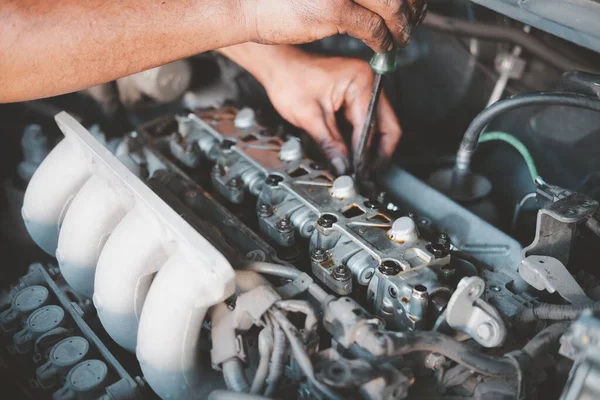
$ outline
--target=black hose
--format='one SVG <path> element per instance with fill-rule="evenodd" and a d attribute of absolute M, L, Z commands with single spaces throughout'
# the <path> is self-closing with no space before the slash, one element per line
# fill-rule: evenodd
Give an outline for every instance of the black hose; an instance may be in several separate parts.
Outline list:
<path fill-rule="evenodd" d="M 597 72 L 598 70 L 590 66 L 576 62 L 543 42 L 519 29 L 512 28 L 490 24 L 471 22 L 465 20 L 443 16 L 429 12 L 423 24 L 424 27 L 437 31 L 448 33 L 459 36 L 473 37 L 485 40 L 489 40 L 512 43 L 520 46 L 525 50 L 534 56 L 562 70 L 579 70 L 591 72 Z"/>
<path fill-rule="evenodd" d="M 600 302 L 593 302 L 595 303 L 583 304 L 576 304 L 562 305 L 543 303 L 523 310 L 517 319 L 521 323 L 526 323 L 538 320 L 568 321 L 576 319 L 581 313 L 587 309 L 596 310 L 600 310 Z"/>
<path fill-rule="evenodd" d="M 481 133 L 489 123 L 499 116 L 513 110 L 524 107 L 531 106 L 566 106 L 591 110 L 596 111 L 600 111 L 600 99 L 574 93 L 564 92 L 535 92 L 516 95 L 507 99 L 501 100 L 485 109 L 474 118 L 464 135 L 458 152 L 471 153 L 475 151 Z"/>
<path fill-rule="evenodd" d="M 586 72 L 574 71 L 567 71 L 561 75 L 560 86 L 561 90 L 578 93 L 600 98 L 600 75 Z"/>
<path fill-rule="evenodd" d="M 374 362 L 382 362 L 386 360 L 392 360 L 410 353 L 419 352 L 430 352 L 439 354 L 482 375 L 504 378 L 516 376 L 518 371 L 515 365 L 515 355 L 498 357 L 488 355 L 475 348 L 470 347 L 444 334 L 436 332 L 407 332 L 401 333 L 386 331 L 380 333 L 377 338 L 371 338 L 361 347 L 353 347 L 352 351 L 356 356 L 369 359 Z M 556 342 L 568 327 L 569 323 L 560 323 L 549 326 L 536 335 L 519 353 L 533 359 L 538 356 Z"/>

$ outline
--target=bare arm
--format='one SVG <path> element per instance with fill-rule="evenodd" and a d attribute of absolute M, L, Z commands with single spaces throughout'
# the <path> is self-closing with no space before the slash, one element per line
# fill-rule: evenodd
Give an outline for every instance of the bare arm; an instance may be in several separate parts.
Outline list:
<path fill-rule="evenodd" d="M 0 0 L 0 102 L 18 101 L 61 94 L 89 87 L 205 51 L 246 42 L 256 42 L 272 44 L 303 43 L 340 33 L 347 33 L 360 39 L 377 51 L 384 51 L 391 48 L 393 40 L 403 42 L 408 40 L 409 28 L 420 20 L 425 8 L 422 0 L 138 0 Z"/>
<path fill-rule="evenodd" d="M 0 102 L 11 102 L 66 93 L 109 81 L 201 52 L 247 41 L 248 32 L 241 0 L 121 0 L 117 1 L 95 0 L 62 0 L 58 1 L 36 0 L 0 0 Z"/>

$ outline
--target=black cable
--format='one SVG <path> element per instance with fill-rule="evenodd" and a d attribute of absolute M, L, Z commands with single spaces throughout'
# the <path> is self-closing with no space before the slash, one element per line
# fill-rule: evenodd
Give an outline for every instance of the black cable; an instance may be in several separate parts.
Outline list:
<path fill-rule="evenodd" d="M 485 109 L 474 118 L 464 135 L 460 146 L 458 159 L 466 153 L 472 153 L 476 150 L 479 137 L 484 128 L 497 117 L 507 112 L 520 108 L 530 106 L 566 106 L 596 111 L 600 111 L 600 99 L 575 93 L 561 92 L 534 92 L 517 95 L 507 99 L 501 100 Z"/>
<path fill-rule="evenodd" d="M 562 70 L 578 70 L 592 72 L 597 72 L 598 70 L 592 67 L 577 62 L 568 57 L 536 38 L 518 29 L 490 24 L 471 22 L 461 19 L 443 16 L 429 12 L 422 26 L 427 28 L 460 36 L 465 36 L 488 40 L 508 42 L 521 46 L 525 50 L 534 56 Z"/>

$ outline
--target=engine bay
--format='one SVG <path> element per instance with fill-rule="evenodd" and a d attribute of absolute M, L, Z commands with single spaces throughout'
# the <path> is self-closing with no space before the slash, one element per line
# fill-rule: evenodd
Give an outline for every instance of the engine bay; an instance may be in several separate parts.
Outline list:
<path fill-rule="evenodd" d="M 600 245 L 600 133 L 598 57 L 593 44 L 580 43 L 562 31 L 554 36 L 526 18 L 523 23 L 466 2 L 431 4 L 434 11 L 408 47 L 398 52 L 399 73 L 386 79 L 386 90 L 406 132 L 389 166 L 366 178 L 336 174 L 309 136 L 281 120 L 256 82 L 218 56 L 201 55 L 172 68 L 172 75 L 191 74 L 189 88 L 163 102 L 133 87 L 146 76 L 54 99 L 0 106 L 7 137 L 3 155 L 3 213 L 0 228 L 6 259 L 0 295 L 0 383 L 14 399 L 347 399 L 591 399 L 600 396 L 595 377 L 600 367 L 600 281 L 596 251 Z M 317 53 L 364 57 L 366 49 L 348 37 L 334 37 L 306 47 Z M 118 103 L 117 89 L 141 92 L 136 105 Z M 505 37 L 490 38 L 497 29 Z M 589 29 L 577 38 L 595 35 Z M 527 18 L 537 9 L 529 4 Z"/>

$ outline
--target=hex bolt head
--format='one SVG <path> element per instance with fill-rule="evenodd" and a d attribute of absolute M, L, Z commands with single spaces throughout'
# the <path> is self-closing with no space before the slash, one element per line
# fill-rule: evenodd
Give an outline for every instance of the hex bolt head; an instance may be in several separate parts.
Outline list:
<path fill-rule="evenodd" d="M 285 233 L 289 232 L 293 230 L 293 226 L 289 218 L 283 218 L 276 223 L 276 229 L 280 232 Z"/>
<path fill-rule="evenodd" d="M 259 216 L 265 218 L 270 216 L 273 215 L 273 211 L 272 207 L 267 204 L 261 204 L 258 208 L 258 212 Z"/>
<path fill-rule="evenodd" d="M 231 140 L 226 139 L 222 141 L 221 142 L 219 146 L 219 147 L 224 150 L 228 150 L 229 149 L 235 145 L 235 142 Z"/>
<path fill-rule="evenodd" d="M 328 259 L 329 257 L 329 253 L 324 249 L 320 247 L 318 247 L 313 250 L 311 257 L 314 261 L 318 262 L 322 262 Z"/>
<path fill-rule="evenodd" d="M 265 180 L 265 184 L 266 184 L 269 186 L 276 187 L 283 179 L 281 176 L 273 174 L 269 174 Z"/>
<path fill-rule="evenodd" d="M 486 323 L 481 324 L 477 327 L 476 332 L 477 336 L 482 340 L 486 341 L 491 339 L 492 338 L 494 334 L 494 330 L 491 324 L 486 322 Z"/>
<path fill-rule="evenodd" d="M 395 275 L 401 272 L 403 270 L 402 269 L 399 263 L 393 260 L 384 260 L 379 266 L 379 271 L 383 274 L 388 276 Z"/>
<path fill-rule="evenodd" d="M 342 265 L 340 265 L 334 269 L 332 276 L 335 280 L 340 281 L 345 281 L 351 279 L 352 275 L 350 269 Z"/>
<path fill-rule="evenodd" d="M 329 214 L 324 214 L 320 216 L 320 217 L 317 221 L 318 225 L 324 228 L 330 228 L 334 225 L 333 224 L 337 222 L 337 218 L 335 215 Z"/>
<path fill-rule="evenodd" d="M 227 185 L 232 188 L 239 189 L 243 186 L 243 181 L 238 177 L 233 177 L 228 181 Z"/>

